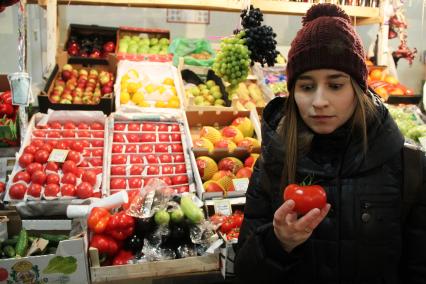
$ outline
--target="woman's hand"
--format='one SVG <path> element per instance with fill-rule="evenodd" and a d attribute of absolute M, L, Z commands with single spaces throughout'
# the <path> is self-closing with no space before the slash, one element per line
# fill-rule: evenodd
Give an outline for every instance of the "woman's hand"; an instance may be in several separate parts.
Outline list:
<path fill-rule="evenodd" d="M 327 204 L 323 209 L 314 208 L 306 214 L 298 219 L 297 214 L 293 210 L 295 203 L 293 200 L 287 200 L 284 204 L 277 209 L 274 215 L 273 224 L 275 234 L 280 241 L 283 247 L 287 252 L 291 252 L 296 247 L 306 241 L 312 233 L 312 232 L 326 216 L 330 209 L 330 204 Z"/>

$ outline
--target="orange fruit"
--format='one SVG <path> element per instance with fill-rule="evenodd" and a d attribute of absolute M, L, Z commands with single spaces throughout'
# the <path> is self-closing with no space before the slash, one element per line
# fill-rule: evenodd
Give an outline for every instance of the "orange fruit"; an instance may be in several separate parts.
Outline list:
<path fill-rule="evenodd" d="M 384 87 L 380 87 L 373 90 L 382 98 L 386 100 L 387 100 L 387 99 L 389 95 L 387 91 Z"/>
<path fill-rule="evenodd" d="M 367 66 L 373 66 L 374 65 L 372 61 L 368 60 L 365 61 L 365 62 Z"/>
<path fill-rule="evenodd" d="M 389 94 L 392 95 L 404 95 L 404 91 L 400 88 L 392 88 L 394 89 L 390 90 Z"/>
<path fill-rule="evenodd" d="M 398 80 L 393 76 L 389 75 L 386 75 L 384 79 L 384 81 L 388 83 L 393 85 L 397 85 L 398 84 Z"/>
<path fill-rule="evenodd" d="M 377 69 L 374 69 L 370 72 L 370 76 L 371 80 L 381 80 L 383 76 L 383 72 L 381 70 Z"/>

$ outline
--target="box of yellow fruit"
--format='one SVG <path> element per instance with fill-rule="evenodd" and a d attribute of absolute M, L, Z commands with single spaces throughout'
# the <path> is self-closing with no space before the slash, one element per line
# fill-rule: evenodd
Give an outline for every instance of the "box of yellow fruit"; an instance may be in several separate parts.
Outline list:
<path fill-rule="evenodd" d="M 134 62 L 125 60 L 119 62 L 117 69 L 117 78 L 114 86 L 114 90 L 116 94 L 115 103 L 117 111 L 138 111 L 142 108 L 159 108 L 180 109 L 182 106 L 182 91 L 180 79 L 177 73 L 177 69 L 170 63 L 150 62 Z"/>

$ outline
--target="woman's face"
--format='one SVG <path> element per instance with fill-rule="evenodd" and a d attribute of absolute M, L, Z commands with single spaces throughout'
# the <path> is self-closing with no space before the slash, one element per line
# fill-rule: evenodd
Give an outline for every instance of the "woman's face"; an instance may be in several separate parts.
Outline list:
<path fill-rule="evenodd" d="M 338 128 L 347 122 L 354 112 L 356 105 L 355 94 L 351 82 L 350 76 L 343 72 L 331 69 L 319 69 L 306 72 L 300 75 L 296 81 L 294 94 L 296 103 L 302 118 L 306 125 L 316 133 L 321 134 L 329 134 L 333 132 Z"/>

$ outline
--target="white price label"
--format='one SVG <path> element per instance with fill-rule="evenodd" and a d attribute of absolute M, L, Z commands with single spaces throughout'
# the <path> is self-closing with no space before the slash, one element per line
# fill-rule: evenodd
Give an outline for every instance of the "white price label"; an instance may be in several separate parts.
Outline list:
<path fill-rule="evenodd" d="M 423 148 L 426 149 L 426 137 L 420 137 L 419 140 L 420 143 Z"/>
<path fill-rule="evenodd" d="M 216 214 L 221 214 L 227 216 L 233 215 L 232 214 L 232 209 L 230 201 L 227 199 L 219 199 L 213 201 L 214 203 L 214 210 Z"/>
<path fill-rule="evenodd" d="M 69 150 L 59 149 L 53 149 L 49 157 L 48 161 L 61 163 L 65 162 L 66 159 L 69 152 Z"/>
<path fill-rule="evenodd" d="M 239 179 L 234 179 L 232 180 L 234 187 L 236 191 L 244 191 L 244 193 L 247 189 L 249 184 L 249 179 L 247 178 L 241 178 Z"/>
<path fill-rule="evenodd" d="M 18 73 L 13 73 L 8 75 L 9 82 L 11 87 L 12 95 L 12 105 L 28 106 L 31 101 L 32 94 L 31 89 L 31 78 L 28 73 L 20 72 L 16 72 Z"/>

